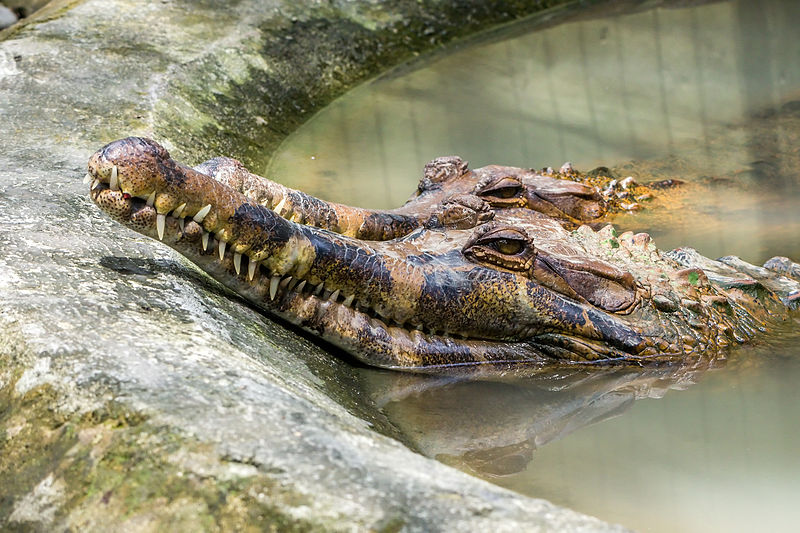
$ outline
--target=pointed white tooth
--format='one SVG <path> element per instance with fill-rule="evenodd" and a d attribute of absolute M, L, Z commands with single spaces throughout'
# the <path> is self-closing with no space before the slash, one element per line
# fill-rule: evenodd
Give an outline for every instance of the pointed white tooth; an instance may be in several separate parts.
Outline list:
<path fill-rule="evenodd" d="M 151 207 L 154 205 L 155 197 L 156 197 L 156 193 L 154 190 L 148 197 L 146 201 L 146 204 Z"/>
<path fill-rule="evenodd" d="M 292 276 L 285 276 L 281 281 L 279 285 L 282 288 L 287 288 L 293 279 Z"/>
<path fill-rule="evenodd" d="M 110 189 L 115 191 L 120 189 L 119 185 L 118 174 L 118 170 L 116 165 L 112 166 L 110 179 L 109 181 Z"/>
<path fill-rule="evenodd" d="M 259 263 L 256 261 L 252 260 L 252 258 L 249 258 L 248 267 L 248 279 L 252 281 Z"/>
<path fill-rule="evenodd" d="M 275 275 L 271 278 L 270 282 L 270 286 L 269 288 L 270 298 L 272 300 L 274 300 L 276 293 L 277 293 L 278 285 L 281 279 L 279 275 Z"/>
<path fill-rule="evenodd" d="M 296 288 L 296 292 L 302 292 L 302 291 L 306 284 L 306 280 L 302 280 Z"/>
<path fill-rule="evenodd" d="M 163 240 L 163 238 L 165 227 L 165 223 L 166 215 L 162 214 L 157 214 L 157 229 L 159 240 Z"/>
<path fill-rule="evenodd" d="M 88 184 L 92 182 L 94 178 L 93 178 L 91 174 L 87 173 L 83 179 L 83 183 L 86 184 Z"/>
<path fill-rule="evenodd" d="M 285 205 L 286 199 L 284 196 L 281 200 L 273 209 L 277 214 L 281 215 L 281 211 Z"/>
<path fill-rule="evenodd" d="M 336 302 L 340 293 L 340 292 L 338 289 L 331 293 L 328 299 L 329 300 L 333 302 Z"/>
<path fill-rule="evenodd" d="M 183 232 L 185 228 L 185 222 L 184 218 L 179 218 L 178 221 L 180 229 Z"/>
<path fill-rule="evenodd" d="M 227 243 L 225 241 L 221 240 L 219 242 L 218 252 L 219 251 L 220 260 L 224 260 L 224 255 L 226 248 Z"/>
<path fill-rule="evenodd" d="M 356 295 L 350 295 L 343 301 L 343 305 L 347 306 L 348 307 L 352 306 L 355 296 Z"/>
<path fill-rule="evenodd" d="M 202 237 L 202 241 L 203 249 L 205 252 L 208 248 L 209 238 L 209 232 L 204 231 Z"/>
<path fill-rule="evenodd" d="M 292 291 L 298 283 L 298 279 L 296 278 L 290 277 L 291 281 L 289 283 L 287 287 L 289 291 Z"/>
<path fill-rule="evenodd" d="M 181 218 L 183 212 L 186 206 L 186 203 L 183 203 L 180 205 L 173 211 L 172 216 L 176 217 L 177 218 Z"/>
<path fill-rule="evenodd" d="M 193 220 L 198 223 L 202 223 L 206 215 L 210 212 L 211 208 L 211 204 L 208 204 L 201 209 L 194 215 Z"/>
<path fill-rule="evenodd" d="M 238 276 L 240 273 L 241 267 L 241 263 L 242 255 L 238 253 L 234 253 L 233 261 L 234 263 L 235 270 Z"/>
<path fill-rule="evenodd" d="M 320 284 L 318 284 L 313 292 L 314 295 L 319 296 L 322 292 L 324 288 L 324 282 L 320 282 Z"/>
<path fill-rule="evenodd" d="M 93 190 L 99 186 L 101 182 L 100 183 L 99 179 L 95 179 L 93 182 L 91 187 L 90 190 Z"/>

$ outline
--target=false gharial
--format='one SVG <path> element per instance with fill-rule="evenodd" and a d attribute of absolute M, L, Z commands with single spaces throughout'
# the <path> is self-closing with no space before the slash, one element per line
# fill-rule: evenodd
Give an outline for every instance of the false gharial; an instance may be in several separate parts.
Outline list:
<path fill-rule="evenodd" d="M 93 202 L 113 219 L 134 230 L 168 244 L 213 277 L 267 313 L 279 317 L 344 350 L 368 365 L 425 372 L 465 365 L 653 365 L 716 357 L 732 344 L 743 342 L 789 318 L 800 301 L 800 265 L 785 258 L 773 258 L 760 268 L 732 256 L 711 261 L 688 247 L 661 253 L 646 233 L 618 235 L 611 224 L 595 230 L 607 212 L 620 208 L 602 190 L 568 165 L 550 173 L 496 165 L 472 170 L 458 157 L 438 158 L 427 165 L 417 191 L 405 205 L 395 210 L 370 210 L 329 203 L 252 174 L 234 159 L 215 158 L 192 169 L 175 162 L 164 147 L 148 139 L 131 137 L 108 144 L 89 158 L 87 180 Z"/>

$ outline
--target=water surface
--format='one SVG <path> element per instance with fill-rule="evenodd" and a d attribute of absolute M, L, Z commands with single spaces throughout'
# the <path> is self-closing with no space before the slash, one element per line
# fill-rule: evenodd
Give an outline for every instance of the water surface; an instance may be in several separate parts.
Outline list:
<path fill-rule="evenodd" d="M 685 198 L 678 208 L 661 212 L 653 210 L 619 218 L 619 227 L 650 232 L 661 249 L 690 244 L 709 257 L 734 254 L 757 264 L 776 254 L 800 258 L 800 37 L 800 4 L 790 0 L 748 1 L 707 2 L 696 6 L 627 2 L 579 13 L 532 19 L 479 38 L 455 51 L 416 63 L 359 88 L 328 107 L 288 139 L 269 164 L 269 177 L 328 199 L 370 207 L 397 207 L 413 192 L 425 162 L 439 155 L 459 154 L 477 167 L 492 163 L 531 167 L 556 166 L 567 160 L 582 169 L 611 164 L 642 179 L 674 177 L 703 185 L 703 193 Z M 753 345 L 736 351 L 713 369 L 690 368 L 632 373 L 623 371 L 484 381 L 418 377 L 358 368 L 362 386 L 416 450 L 498 484 L 644 531 L 790 531 L 800 520 L 800 334 L 797 320 Z"/>

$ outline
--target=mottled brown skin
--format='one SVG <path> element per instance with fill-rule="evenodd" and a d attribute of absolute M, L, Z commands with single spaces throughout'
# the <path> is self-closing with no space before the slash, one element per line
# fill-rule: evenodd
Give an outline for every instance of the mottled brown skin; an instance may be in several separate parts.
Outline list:
<path fill-rule="evenodd" d="M 465 180 L 465 165 L 455 158 L 434 161 L 437 172 L 426 172 L 415 199 L 398 215 L 422 222 L 401 238 L 368 240 L 347 235 L 377 213 L 341 206 L 317 205 L 303 214 L 306 225 L 286 219 L 265 205 L 276 200 L 250 197 L 232 187 L 216 171 L 218 179 L 175 163 L 161 146 L 147 139 L 129 138 L 106 145 L 89 160 L 92 200 L 114 219 L 146 235 L 163 240 L 227 286 L 266 311 L 290 321 L 353 354 L 366 363 L 383 367 L 420 370 L 484 363 L 573 364 L 644 364 L 714 357 L 732 342 L 743 341 L 785 317 L 800 288 L 798 282 L 767 270 L 747 273 L 714 261 L 704 266 L 684 252 L 671 257 L 658 251 L 646 234 L 616 236 L 611 225 L 597 232 L 585 225 L 572 232 L 564 227 L 565 217 L 537 211 L 527 188 L 503 190 L 509 180 L 525 182 L 530 171 L 494 166 L 473 171 L 480 179 Z M 549 184 L 551 204 L 563 215 L 595 214 L 596 195 L 569 183 Z M 448 201 L 483 215 L 468 223 L 445 224 Z M 517 198 L 516 203 L 486 209 L 487 195 L 502 200 Z M 716 264 L 734 269 L 735 277 L 721 271 L 708 275 Z M 282 190 L 282 198 L 291 198 L 293 212 L 303 201 Z M 558 201 L 557 185 L 566 191 Z M 727 288 L 718 280 L 734 280 Z"/>
<path fill-rule="evenodd" d="M 608 212 L 609 203 L 594 188 L 570 179 L 583 180 L 584 176 L 572 170 L 557 172 L 550 170 L 549 175 L 534 170 L 492 165 L 470 171 L 466 162 L 455 156 L 436 158 L 426 165 L 417 190 L 404 206 L 389 210 L 372 210 L 328 202 L 251 173 L 237 160 L 224 157 L 214 158 L 194 168 L 222 182 L 260 204 L 276 211 L 283 217 L 302 224 L 328 229 L 337 233 L 365 240 L 388 240 L 401 237 L 420 227 L 471 228 L 491 219 L 496 209 L 525 208 L 540 212 L 577 227 L 580 223 L 596 221 Z M 593 181 L 611 182 L 610 176 Z M 619 211 L 618 202 L 609 206 Z"/>

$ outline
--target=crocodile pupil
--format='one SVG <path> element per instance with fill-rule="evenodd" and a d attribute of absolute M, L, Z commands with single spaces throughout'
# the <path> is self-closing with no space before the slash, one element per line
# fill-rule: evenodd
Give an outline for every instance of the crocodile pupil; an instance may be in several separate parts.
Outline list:
<path fill-rule="evenodd" d="M 511 198 L 517 195 L 520 189 L 519 187 L 504 187 L 499 189 L 492 191 L 492 195 L 498 198 L 506 199 Z"/>
<path fill-rule="evenodd" d="M 515 240 L 504 239 L 500 239 L 494 242 L 494 247 L 497 251 L 506 255 L 515 255 L 521 252 L 524 244 L 519 241 Z"/>

